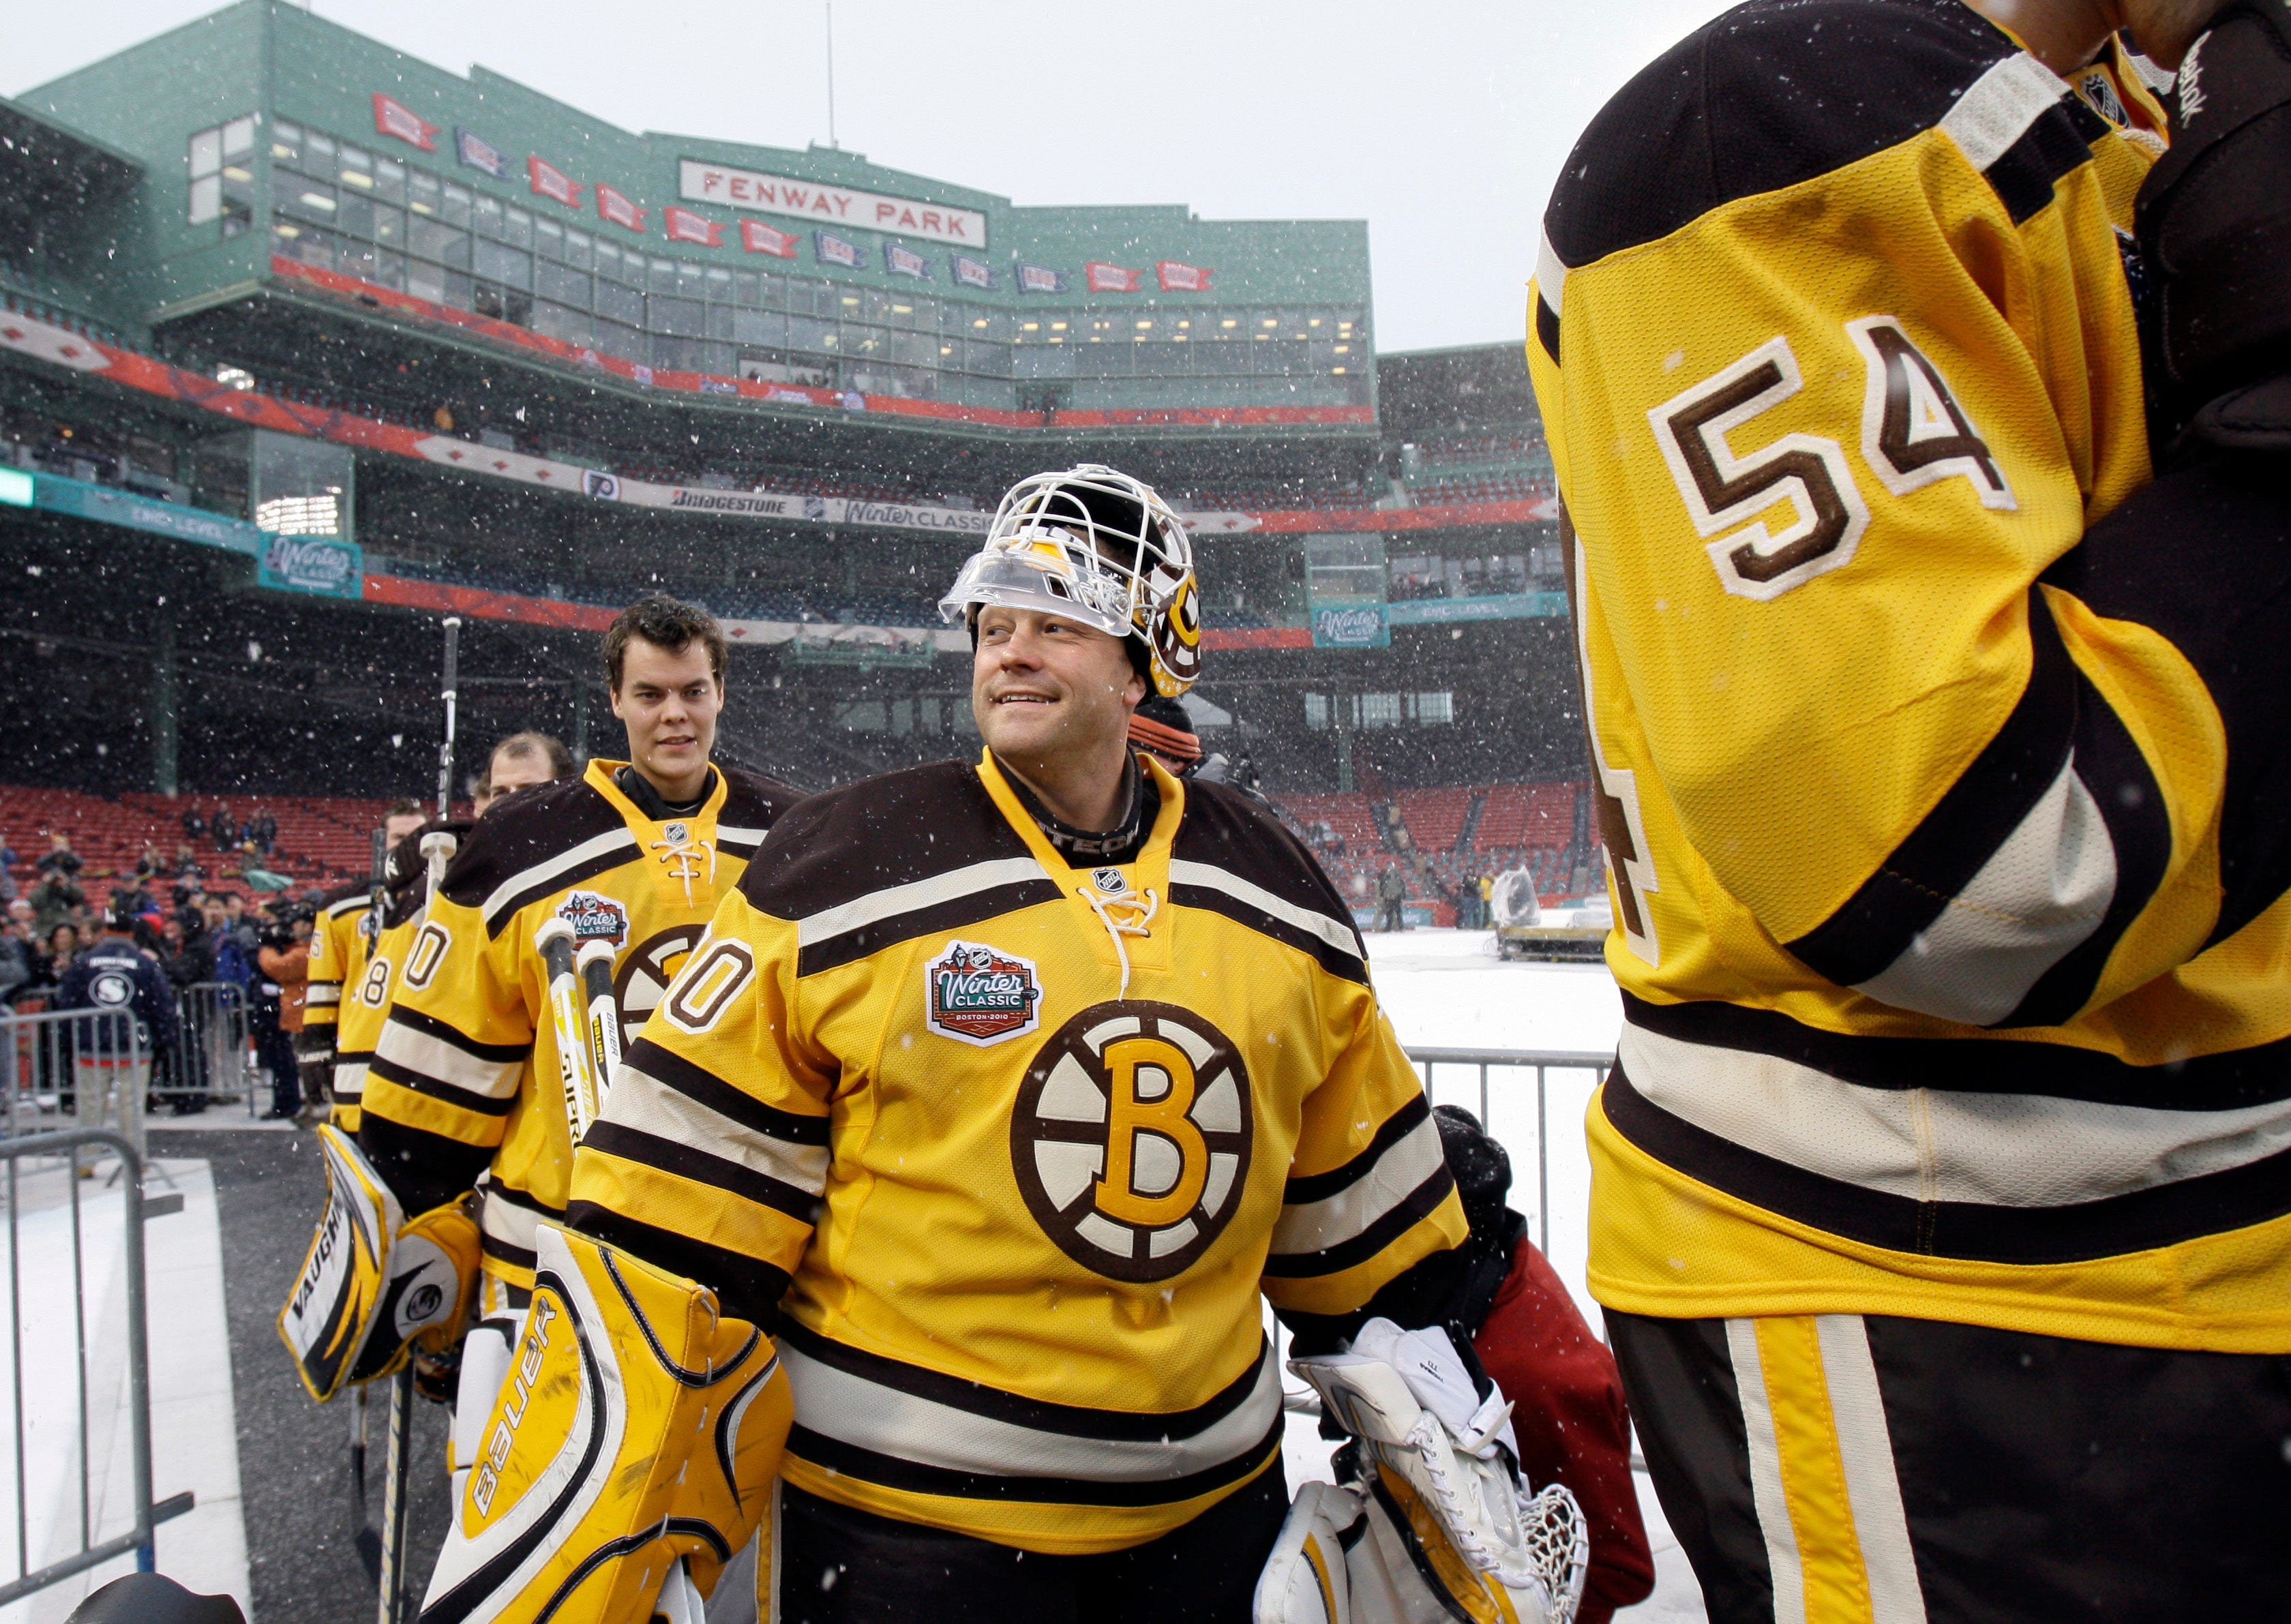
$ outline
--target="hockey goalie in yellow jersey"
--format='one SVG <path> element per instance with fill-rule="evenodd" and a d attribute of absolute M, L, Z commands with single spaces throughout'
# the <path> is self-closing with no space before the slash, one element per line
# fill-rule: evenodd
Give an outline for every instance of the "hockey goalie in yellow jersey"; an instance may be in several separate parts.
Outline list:
<path fill-rule="evenodd" d="M 541 1346 L 543 1308 L 575 1330 L 679 1279 L 719 1312 L 664 1363 L 644 1339 L 611 1338 L 618 1366 L 690 1365 L 707 1335 L 725 1402 L 762 1368 L 744 1328 L 771 1332 L 793 1404 L 776 1482 L 741 1507 L 760 1521 L 759 1611 L 782 1624 L 888 1620 L 1343 1624 L 1454 1616 L 1564 1624 L 1583 1584 L 1582 1522 L 1565 1490 L 1522 1484 L 1504 1397 L 1441 1323 L 1460 1279 L 1464 1215 L 1421 1085 L 1377 1004 L 1351 915 L 1303 846 L 1258 801 L 1174 776 L 1129 745 L 1129 717 L 1148 691 L 1180 695 L 1200 669 L 1199 587 L 1183 526 L 1147 486 L 1089 464 L 1020 482 L 941 606 L 974 639 L 973 709 L 986 747 L 977 761 L 934 764 L 820 793 L 783 817 L 631 1047 L 578 1152 L 564 1224 L 543 1221 L 532 1314 L 535 1414 L 478 1467 L 543 1509 L 449 1541 L 430 1602 L 438 1617 L 535 1620 L 564 1598 L 518 1565 L 560 1532 L 580 1550 L 647 1540 L 666 1501 L 623 1490 L 605 1436 L 625 1389 L 632 1435 L 653 1441 L 670 1387 L 610 1372 L 548 1384 L 574 1357 Z M 1355 1438 L 1347 1484 L 1314 1484 L 1292 1509 L 1282 1470 L 1282 1373 L 1262 1323 L 1266 1298 L 1293 1331 L 1294 1363 Z M 746 1485 L 688 1402 L 690 1482 Z M 583 1591 L 573 1617 L 644 1623 Z M 677 1461 L 643 1456 L 647 1483 L 678 1475 Z M 574 1392 L 600 1393 L 597 1421 L 581 1419 Z"/>
<path fill-rule="evenodd" d="M 413 1338 L 432 1350 L 458 1335 L 471 1306 L 449 1446 L 458 1550 L 482 1547 L 478 1588 L 578 1592 L 583 1607 L 621 1609 L 641 1621 L 675 1561 L 675 1587 L 703 1586 L 753 1524 L 734 1485 L 767 1483 L 786 1417 L 785 1387 L 767 1338 L 720 1314 L 704 1291 L 545 1227 L 565 1210 L 575 1135 L 567 1115 L 567 1024 L 554 1019 L 541 939 L 552 930 L 602 965 L 601 997 L 568 1032 L 586 1059 L 588 1017 L 641 1033 L 661 995 L 797 792 L 710 760 L 728 663 L 727 644 L 712 617 L 659 594 L 624 610 L 603 639 L 603 675 L 630 744 L 630 760 L 592 760 L 580 776 L 521 789 L 467 829 L 440 887 L 406 933 L 366 1073 L 356 1138 L 323 1129 L 331 1197 L 305 1275 L 280 1324 L 318 1397 L 395 1367 Z M 657 1536 L 615 1554 L 580 1548 L 551 1516 L 554 1492 L 505 1472 L 510 1435 L 536 1449 L 550 1430 L 557 1448 L 594 1451 Z M 703 1425 L 714 1471 L 649 1479 L 630 1467 Z M 442 1617 L 498 1617 L 467 1610 L 469 1572 L 448 1566 L 432 1586 Z M 609 1417 L 591 1408 L 608 1387 L 617 1401 Z"/>
<path fill-rule="evenodd" d="M 1702 29 L 1642 74 L 1592 123 L 1550 199 L 1526 346 L 1559 477 L 1588 721 L 1618 923 L 1606 953 L 1625 993 L 1619 1063 L 1588 1113 L 1595 1174 L 1589 1261 L 1652 1476 L 1716 1620 L 2140 1620 L 2291 1617 L 2291 821 L 2283 653 L 2291 632 L 2291 15 L 2278 0 L 2227 10 L 2206 0 L 1753 0 Z"/>

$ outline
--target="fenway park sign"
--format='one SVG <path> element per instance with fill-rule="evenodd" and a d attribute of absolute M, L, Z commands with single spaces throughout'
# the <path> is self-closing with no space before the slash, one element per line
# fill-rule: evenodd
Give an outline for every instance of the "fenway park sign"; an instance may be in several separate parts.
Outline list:
<path fill-rule="evenodd" d="M 987 220 L 984 213 L 686 158 L 680 164 L 680 196 L 687 200 L 765 213 L 800 216 L 826 225 L 852 227 L 978 248 L 987 245 Z"/>

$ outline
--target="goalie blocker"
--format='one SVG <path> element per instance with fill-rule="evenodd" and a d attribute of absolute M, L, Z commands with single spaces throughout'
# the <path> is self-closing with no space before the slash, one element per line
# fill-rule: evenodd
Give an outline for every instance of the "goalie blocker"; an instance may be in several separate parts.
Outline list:
<path fill-rule="evenodd" d="M 657 1617 L 699 1624 L 699 1593 L 711 1593 L 726 1564 L 752 1539 L 768 1506 L 793 1411 L 789 1387 L 770 1339 L 751 1323 L 720 1314 L 713 1293 L 576 1233 L 547 1223 L 538 1228 L 534 1294 L 420 1615 L 423 1624 L 642 1624 Z"/>
<path fill-rule="evenodd" d="M 427 1351 L 442 1353 L 458 1339 L 471 1300 L 478 1272 L 479 1243 L 477 1225 L 462 1202 L 446 1203 L 407 1220 L 398 1200 L 353 1141 L 329 1124 L 317 1130 L 328 1178 L 327 1201 L 294 1289 L 277 1317 L 277 1327 L 308 1391 L 322 1403 L 345 1387 L 393 1373 L 405 1363 L 417 1340 Z"/>

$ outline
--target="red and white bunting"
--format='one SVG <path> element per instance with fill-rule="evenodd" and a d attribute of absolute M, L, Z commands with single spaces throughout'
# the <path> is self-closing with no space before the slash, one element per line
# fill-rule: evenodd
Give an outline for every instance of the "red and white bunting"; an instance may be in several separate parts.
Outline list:
<path fill-rule="evenodd" d="M 713 246 L 720 245 L 722 225 L 692 211 L 672 205 L 664 206 L 663 211 L 665 233 L 670 240 Z"/>
<path fill-rule="evenodd" d="M 554 166 L 536 156 L 528 156 L 528 169 L 532 192 L 576 209 L 582 206 L 583 184 L 574 181 Z"/>
<path fill-rule="evenodd" d="M 761 221 L 750 220 L 741 221 L 741 236 L 743 246 L 747 252 L 768 254 L 785 259 L 797 258 L 800 236 L 782 231 Z"/>
<path fill-rule="evenodd" d="M 1102 261 L 1085 261 L 1086 288 L 1092 292 L 1136 292 L 1141 290 L 1143 271 Z"/>
<path fill-rule="evenodd" d="M 1173 261 L 1158 261 L 1156 267 L 1161 290 L 1167 292 L 1179 291 L 1206 293 L 1210 291 L 1213 270 Z"/>
<path fill-rule="evenodd" d="M 375 92 L 372 98 L 375 129 L 378 133 L 399 139 L 424 151 L 436 151 L 435 138 L 442 127 L 429 123 L 401 103 L 384 93 Z"/>
<path fill-rule="evenodd" d="M 604 221 L 640 234 L 646 230 L 647 211 L 638 206 L 610 185 L 600 181 L 594 186 L 598 213 Z"/>

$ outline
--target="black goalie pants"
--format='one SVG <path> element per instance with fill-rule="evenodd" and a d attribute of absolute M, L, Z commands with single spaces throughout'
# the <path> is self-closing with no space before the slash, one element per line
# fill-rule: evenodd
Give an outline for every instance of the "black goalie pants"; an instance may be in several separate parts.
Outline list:
<path fill-rule="evenodd" d="M 772 1580 L 777 1587 L 776 1624 L 1249 1624 L 1255 1586 L 1289 1508 L 1284 1479 L 1278 1464 L 1183 1527 L 1140 1547 L 1095 1556 L 1052 1556 L 1026 1552 L 833 1504 L 783 1482 L 779 1488 Z"/>
<path fill-rule="evenodd" d="M 2134 1348 L 1921 1320 L 1848 1315 L 1668 1321 L 1609 1311 L 1606 1320 L 1652 1476 L 1671 1525 L 1697 1571 L 1713 1624 L 2070 1624 L 2291 1618 L 2291 1358 Z"/>

